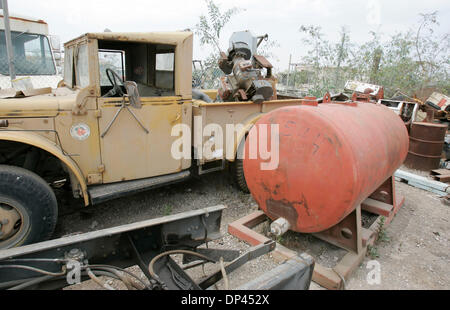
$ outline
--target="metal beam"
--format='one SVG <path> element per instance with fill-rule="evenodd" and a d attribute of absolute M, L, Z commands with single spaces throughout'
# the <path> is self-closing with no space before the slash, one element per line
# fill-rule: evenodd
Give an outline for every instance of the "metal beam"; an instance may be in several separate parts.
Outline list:
<path fill-rule="evenodd" d="M 11 37 L 10 24 L 9 15 L 8 4 L 7 0 L 1 0 L 1 6 L 3 9 L 5 31 L 6 47 L 9 66 L 9 70 L 11 82 L 11 86 L 12 86 L 12 82 L 16 77 L 14 62 L 14 56 Z"/>

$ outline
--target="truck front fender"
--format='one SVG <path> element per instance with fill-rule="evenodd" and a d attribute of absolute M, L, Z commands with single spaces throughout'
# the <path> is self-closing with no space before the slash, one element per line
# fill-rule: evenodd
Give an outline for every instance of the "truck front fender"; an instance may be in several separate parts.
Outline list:
<path fill-rule="evenodd" d="M 80 184 L 81 190 L 85 205 L 89 205 L 89 198 L 87 190 L 87 185 L 82 173 L 78 166 L 69 156 L 65 155 L 59 146 L 53 142 L 49 140 L 38 134 L 32 132 L 19 130 L 15 131 L 0 130 L 0 140 L 17 142 L 25 144 L 36 147 L 45 151 L 53 155 L 59 159 L 63 162 Z"/>

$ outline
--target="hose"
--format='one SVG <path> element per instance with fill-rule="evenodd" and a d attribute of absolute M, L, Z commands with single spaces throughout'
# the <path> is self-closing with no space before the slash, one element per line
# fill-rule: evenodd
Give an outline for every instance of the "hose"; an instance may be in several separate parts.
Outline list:
<path fill-rule="evenodd" d="M 212 101 L 210 97 L 203 92 L 197 89 L 192 89 L 192 98 L 198 100 L 202 100 L 208 103 L 211 103 Z"/>
<path fill-rule="evenodd" d="M 30 286 L 44 282 L 49 280 L 55 278 L 55 276 L 45 275 L 47 276 L 44 276 L 30 280 L 15 286 L 10 288 L 7 289 L 9 290 L 20 290 L 28 288 Z"/>
<path fill-rule="evenodd" d="M 116 276 L 115 278 L 123 282 L 126 287 L 128 290 L 132 290 L 134 288 L 139 289 L 137 290 L 142 289 L 136 285 L 125 276 L 121 274 L 120 273 L 119 271 L 113 268 L 108 268 L 104 267 L 101 269 L 98 269 L 101 271 L 102 269 L 105 270 L 106 272 Z"/>
<path fill-rule="evenodd" d="M 46 275 L 53 276 L 58 276 L 65 275 L 66 273 L 66 269 L 64 265 L 62 268 L 63 270 L 59 273 L 55 273 L 44 270 L 37 268 L 29 266 L 23 265 L 0 265 L 0 269 L 5 269 L 9 268 L 18 269 L 23 269 L 39 273 Z"/>
<path fill-rule="evenodd" d="M 103 265 L 90 265 L 82 267 L 90 278 L 102 287 L 108 289 L 115 289 L 110 286 L 102 282 L 96 275 L 107 276 L 122 281 L 129 290 L 134 288 L 138 290 L 147 289 L 151 290 L 152 288 L 136 275 L 124 269 L 115 266 Z M 0 268 L 15 268 L 28 270 L 46 275 L 45 276 L 31 279 L 25 279 L 14 281 L 7 283 L 0 284 L 0 289 L 4 289 L 8 287 L 9 290 L 18 290 L 27 288 L 27 287 L 60 277 L 66 275 L 66 270 L 64 265 L 62 273 L 55 273 L 29 266 L 23 265 L 6 265 L 4 266 L 0 265 Z M 136 279 L 143 287 L 138 286 L 138 285 L 125 276 L 119 273 L 119 271 L 124 273 Z M 23 261 L 55 261 L 57 260 L 45 259 L 19 259 Z M 11 287 L 12 285 L 16 286 Z"/>
<path fill-rule="evenodd" d="M 108 290 L 116 290 L 108 284 L 103 282 L 92 272 L 90 268 L 86 268 L 87 273 L 90 278 L 101 287 L 102 287 Z"/>
<path fill-rule="evenodd" d="M 45 258 L 18 258 L 16 259 L 10 259 L 2 261 L 0 261 L 0 265 L 1 263 L 20 262 L 18 261 L 25 262 L 49 262 L 64 263 L 68 261 L 67 259 L 61 259 L 55 258 L 57 259 Z"/>
<path fill-rule="evenodd" d="M 63 278 L 63 276 L 53 277 L 55 276 L 42 276 L 44 277 L 37 278 L 30 280 L 26 280 L 21 282 L 25 282 L 10 288 L 7 290 L 21 290 L 26 289 L 31 286 L 50 280 L 55 280 Z M 100 276 L 105 276 L 113 278 L 120 280 L 116 275 L 109 272 L 99 271 L 95 271 L 95 275 L 96 274 Z M 86 270 L 81 273 L 85 276 L 87 275 L 87 274 Z"/>
<path fill-rule="evenodd" d="M 95 265 L 90 265 L 86 266 L 92 269 L 111 268 L 112 268 L 125 273 L 129 275 L 135 279 L 139 282 L 146 288 L 150 290 L 152 289 L 152 288 L 136 275 L 129 271 L 115 266 L 109 265 L 105 265 L 97 264 Z"/>
<path fill-rule="evenodd" d="M 212 259 L 206 256 L 196 252 L 187 250 L 170 250 L 172 251 L 168 251 L 161 253 L 153 258 L 150 262 L 148 268 L 148 270 L 152 278 L 161 284 L 163 284 L 161 280 L 160 282 L 159 276 L 155 273 L 154 269 L 154 265 L 156 261 L 165 256 L 171 255 L 174 254 L 186 254 L 198 257 L 203 259 L 207 261 L 215 263 L 216 262 Z"/>

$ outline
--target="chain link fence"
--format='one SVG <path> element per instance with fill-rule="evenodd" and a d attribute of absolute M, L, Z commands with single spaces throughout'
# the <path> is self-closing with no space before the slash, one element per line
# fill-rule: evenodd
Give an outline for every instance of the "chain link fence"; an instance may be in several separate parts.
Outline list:
<path fill-rule="evenodd" d="M 13 56 L 11 60 L 14 70 L 16 78 L 19 84 L 27 85 L 28 87 L 39 88 L 49 87 L 56 88 L 59 81 L 62 81 L 61 68 L 62 56 L 60 52 L 56 53 L 52 48 L 46 35 L 15 31 L 11 31 L 11 35 Z M 7 53 L 5 31 L 0 29 L 0 89 L 12 88 L 9 69 L 10 60 Z"/>
<path fill-rule="evenodd" d="M 192 87 L 200 89 L 215 89 L 219 88 L 220 82 L 220 78 L 225 75 L 221 69 L 217 66 L 204 66 L 201 60 L 195 60 L 193 61 L 192 80 Z"/>
<path fill-rule="evenodd" d="M 193 60 L 193 69 L 192 84 L 193 88 L 202 89 L 218 89 L 220 85 L 220 78 L 226 74 L 217 66 L 204 66 L 202 61 L 198 60 Z M 284 73 L 275 74 L 277 81 L 277 93 L 281 95 L 300 97 L 306 96 L 312 86 L 311 85 L 300 80 L 299 78 L 292 74 Z"/>

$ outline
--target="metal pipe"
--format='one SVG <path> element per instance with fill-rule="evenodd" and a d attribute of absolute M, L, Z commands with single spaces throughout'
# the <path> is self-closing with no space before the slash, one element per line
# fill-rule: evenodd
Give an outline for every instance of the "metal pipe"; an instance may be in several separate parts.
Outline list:
<path fill-rule="evenodd" d="M 276 236 L 280 236 L 287 232 L 289 230 L 290 226 L 289 222 L 284 218 L 278 218 L 278 219 L 271 223 L 270 228 L 271 233 Z"/>
<path fill-rule="evenodd" d="M 291 64 L 292 56 L 290 53 L 289 60 L 288 68 L 287 79 L 287 83 L 286 83 L 288 88 L 289 88 L 289 84 L 290 76 Z"/>
<path fill-rule="evenodd" d="M 258 41 L 257 43 L 257 47 L 259 47 L 263 40 L 266 40 L 267 42 L 268 38 L 268 34 L 264 34 L 266 35 L 259 36 L 257 37 Z"/>
<path fill-rule="evenodd" d="M 12 45 L 10 26 L 9 12 L 8 8 L 8 4 L 7 0 L 1 0 L 3 11 L 4 18 L 5 32 L 6 47 L 9 66 L 9 70 L 11 82 L 11 87 L 12 85 L 12 81 L 17 78 L 16 77 L 14 62 L 14 55 Z"/>

